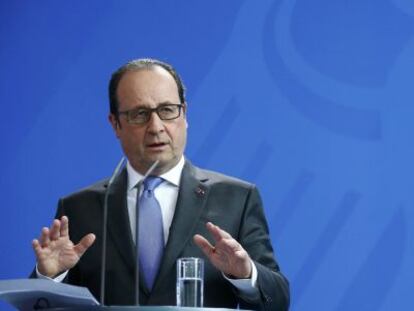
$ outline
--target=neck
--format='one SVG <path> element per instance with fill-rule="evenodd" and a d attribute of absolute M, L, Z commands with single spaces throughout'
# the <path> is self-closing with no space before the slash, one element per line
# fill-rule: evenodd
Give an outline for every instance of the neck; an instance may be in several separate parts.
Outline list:
<path fill-rule="evenodd" d="M 180 159 L 177 159 L 179 160 L 173 163 L 167 163 L 167 164 L 160 162 L 158 164 L 151 173 L 151 175 L 155 175 L 159 176 L 166 173 L 172 169 L 179 163 Z M 145 175 L 151 167 L 155 162 L 154 160 L 154 162 L 144 165 L 145 166 L 139 165 L 140 166 L 136 165 L 135 164 L 130 162 L 131 165 L 133 169 L 137 172 L 142 175 Z"/>

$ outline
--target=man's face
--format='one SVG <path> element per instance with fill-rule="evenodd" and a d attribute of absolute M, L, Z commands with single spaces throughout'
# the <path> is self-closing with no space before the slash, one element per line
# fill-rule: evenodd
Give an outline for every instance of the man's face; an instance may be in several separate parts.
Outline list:
<path fill-rule="evenodd" d="M 144 124 L 128 124 L 126 115 L 120 115 L 119 119 L 120 126 L 117 124 L 115 115 L 110 114 L 109 119 L 115 132 L 121 143 L 123 150 L 134 169 L 143 175 L 155 161 L 160 160 L 155 173 L 161 174 L 167 171 L 176 165 L 179 161 L 183 154 L 186 142 L 187 132 L 187 123 L 185 115 L 186 107 L 181 110 L 181 114 L 177 119 L 169 120 L 161 120 L 155 112 L 152 113 L 149 121 Z M 176 83 L 173 77 L 164 69 L 158 66 L 148 69 L 142 69 L 125 73 L 118 84 L 117 93 L 117 97 L 119 105 L 118 111 L 126 111 L 138 107 L 155 108 L 162 104 L 181 104 Z"/>

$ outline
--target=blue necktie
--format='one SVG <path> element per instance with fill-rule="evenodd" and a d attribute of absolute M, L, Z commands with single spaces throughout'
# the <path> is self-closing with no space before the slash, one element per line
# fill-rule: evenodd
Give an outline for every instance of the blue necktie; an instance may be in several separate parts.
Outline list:
<path fill-rule="evenodd" d="M 143 192 L 139 199 L 139 249 L 139 262 L 147 287 L 151 290 L 156 276 L 157 274 L 164 249 L 164 239 L 163 224 L 161 210 L 158 200 L 154 197 L 154 189 L 163 182 L 162 178 L 155 176 L 149 176 L 144 180 L 143 185 L 144 187 Z"/>

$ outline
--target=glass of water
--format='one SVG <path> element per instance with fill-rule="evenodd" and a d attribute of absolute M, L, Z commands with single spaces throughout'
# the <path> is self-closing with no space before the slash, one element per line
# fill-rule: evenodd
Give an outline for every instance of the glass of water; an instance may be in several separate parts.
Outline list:
<path fill-rule="evenodd" d="M 203 307 L 204 268 L 204 261 L 200 258 L 189 257 L 187 258 L 181 258 L 177 260 L 177 283 L 176 290 L 177 306 L 186 307 Z"/>

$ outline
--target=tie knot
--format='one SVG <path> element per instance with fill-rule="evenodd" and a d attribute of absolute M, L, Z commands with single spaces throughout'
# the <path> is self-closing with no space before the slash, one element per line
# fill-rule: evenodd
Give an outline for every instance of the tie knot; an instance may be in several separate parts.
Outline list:
<path fill-rule="evenodd" d="M 152 191 L 164 181 L 161 177 L 155 176 L 149 176 L 144 180 L 143 185 L 144 183 L 144 191 Z"/>

